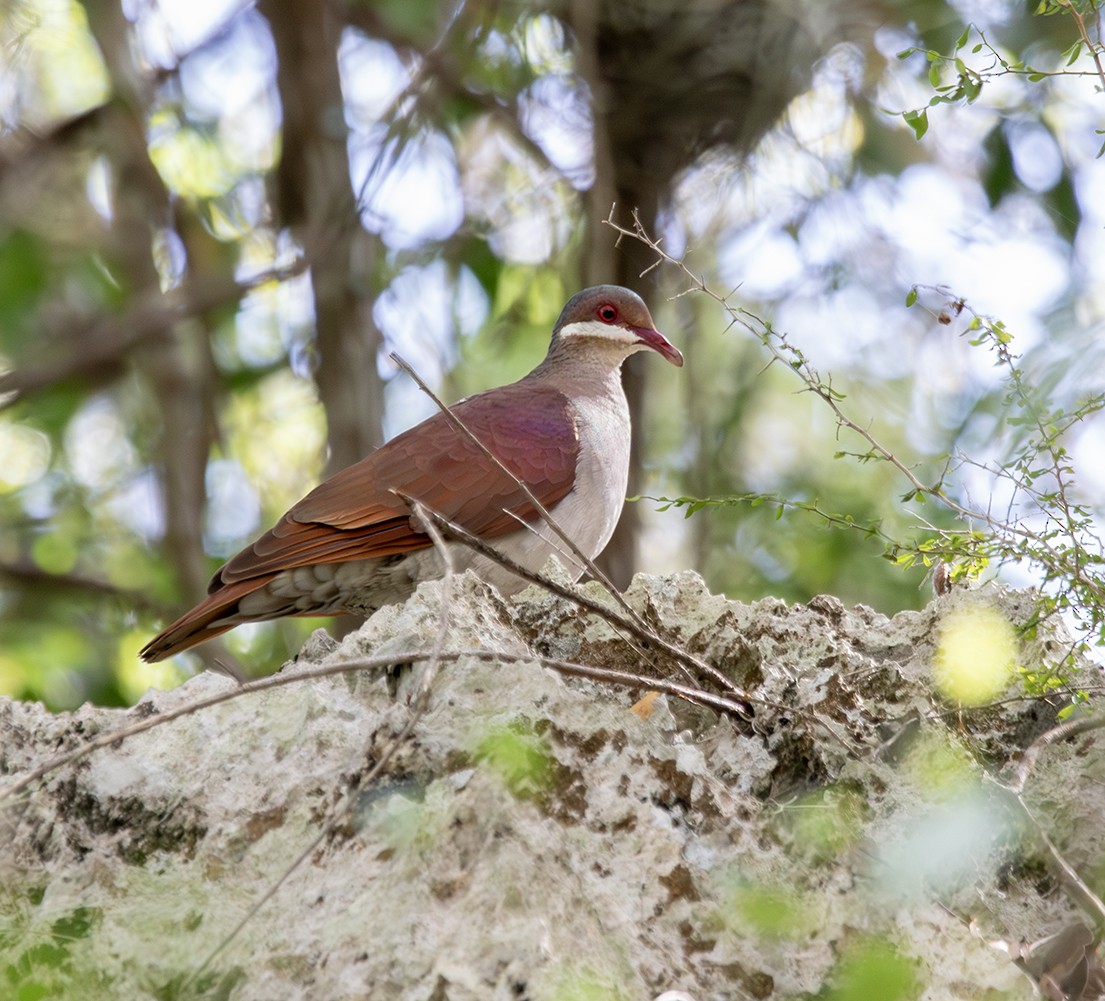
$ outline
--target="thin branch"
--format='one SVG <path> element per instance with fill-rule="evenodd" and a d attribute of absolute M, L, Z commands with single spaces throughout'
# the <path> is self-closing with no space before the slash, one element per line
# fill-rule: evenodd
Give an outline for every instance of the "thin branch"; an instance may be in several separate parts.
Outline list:
<path fill-rule="evenodd" d="M 1036 549 L 1035 559 L 1046 568 L 1067 568 L 1069 563 L 1046 536 L 1018 522 L 998 520 L 991 512 L 968 507 L 954 499 L 940 482 L 935 485 L 926 484 L 893 452 L 879 441 L 867 426 L 859 424 L 845 413 L 839 402 L 841 396 L 819 376 L 802 353 L 790 345 L 786 338 L 754 314 L 742 308 L 731 306 L 725 297 L 712 290 L 702 277 L 691 271 L 684 259 L 671 256 L 645 231 L 635 212 L 633 228 L 628 228 L 615 221 L 613 207 L 604 223 L 623 236 L 628 236 L 643 243 L 657 255 L 658 260 L 676 266 L 693 284 L 683 294 L 693 291 L 701 292 L 718 303 L 730 316 L 733 323 L 743 327 L 759 339 L 772 356 L 772 360 L 783 364 L 795 373 L 809 391 L 822 400 L 831 410 L 839 426 L 852 431 L 870 446 L 870 455 L 887 462 L 903 476 L 913 492 L 931 497 L 966 522 L 979 522 L 987 526 L 999 536 L 1030 544 Z M 1087 576 L 1076 567 L 1075 579 L 1101 600 L 1105 600 L 1105 590 L 1099 582 Z"/>
<path fill-rule="evenodd" d="M 69 319 L 76 328 L 66 335 L 72 342 L 80 344 L 80 349 L 33 367 L 25 366 L 0 375 L 0 409 L 6 408 L 34 393 L 51 387 L 59 382 L 86 375 L 121 359 L 143 339 L 162 332 L 185 319 L 203 314 L 240 299 L 250 291 L 268 282 L 281 282 L 296 276 L 306 270 L 311 260 L 307 254 L 289 265 L 265 270 L 241 282 L 222 274 L 196 276 L 167 293 L 152 289 L 137 298 L 136 304 L 120 316 L 113 316 L 82 324 Z"/>
<path fill-rule="evenodd" d="M 427 49 L 397 29 L 391 20 L 381 15 L 371 4 L 334 2 L 338 15 L 345 23 L 387 43 L 395 50 L 414 52 L 417 58 L 417 67 L 406 85 L 377 117 L 377 121 L 389 123 L 387 137 L 398 134 L 399 127 L 412 121 L 430 86 L 443 89 L 450 100 L 470 102 L 508 129 L 511 136 L 543 170 L 563 179 L 563 173 L 549 158 L 546 152 L 523 130 L 516 96 L 498 94 L 479 87 L 467 86 L 454 60 L 448 56 L 450 34 L 458 24 L 463 26 L 462 7 L 466 13 L 469 5 L 463 4 L 454 11 L 441 35 Z M 483 5 L 474 5 L 476 14 L 488 11 Z M 476 43 L 467 39 L 465 48 L 471 52 Z"/>
<path fill-rule="evenodd" d="M 1102 88 L 1105 89 L 1105 68 L 1102 63 L 1100 55 L 1100 41 L 1097 45 L 1091 40 L 1086 27 L 1084 19 L 1075 6 L 1070 0 L 1057 0 L 1057 3 L 1068 11 L 1076 24 L 1081 40 L 1090 54 L 1095 66 L 1097 75 L 1101 83 Z"/>
<path fill-rule="evenodd" d="M 1099 926 L 1105 923 L 1105 902 L 1094 892 L 1062 854 L 1037 819 L 1020 794 L 1015 794 L 1014 798 L 1034 828 L 1058 868 L 1061 878 L 1080 899 L 1082 905 L 1087 911 L 1096 913 L 1095 922 Z"/>
<path fill-rule="evenodd" d="M 587 571 L 600 582 L 629 616 L 639 622 L 642 628 L 648 627 L 607 577 L 560 526 L 527 485 L 504 464 L 453 412 L 429 387 L 408 362 L 396 352 L 392 352 L 389 357 L 412 378 L 423 392 L 438 406 L 452 426 L 478 447 L 481 451 L 500 471 L 514 482 L 543 520 L 564 543 Z"/>
<path fill-rule="evenodd" d="M 205 698 L 154 714 L 127 726 L 102 734 L 44 762 L 0 789 L 0 801 L 10 798 L 50 773 L 75 762 L 98 750 L 204 709 L 241 697 L 302 682 L 365 670 L 380 670 L 397 665 L 427 660 L 435 656 L 434 649 L 415 649 L 333 664 L 322 665 L 293 673 L 283 673 L 232 687 Z M 532 653 L 516 654 L 484 649 L 442 651 L 436 655 L 442 664 L 470 658 L 483 661 L 525 664 L 536 663 L 565 674 L 639 690 L 654 690 L 743 719 L 747 709 L 741 702 L 701 689 L 660 678 L 544 657 Z"/>
<path fill-rule="evenodd" d="M 617 629 L 625 630 L 646 645 L 655 645 L 675 659 L 680 664 L 699 672 L 735 696 L 764 704 L 762 700 L 753 697 L 716 668 L 663 637 L 646 623 L 635 612 L 633 619 L 624 618 L 606 606 L 582 594 L 563 586 L 538 572 L 530 570 L 494 548 L 486 542 L 436 511 L 424 507 L 427 513 L 456 540 L 485 556 L 524 579 L 540 585 L 551 592 L 596 614 Z M 790 711 L 789 707 L 775 706 Z"/>
<path fill-rule="evenodd" d="M 435 549 L 442 560 L 444 571 L 441 585 L 439 623 L 431 655 L 424 670 L 415 705 L 416 713 L 419 717 L 425 708 L 433 681 L 439 669 L 441 653 L 448 635 L 451 605 L 456 569 L 451 551 L 427 510 L 419 501 L 407 498 L 415 516 L 433 542 Z"/>
<path fill-rule="evenodd" d="M 1043 751 L 1054 744 L 1084 733 L 1105 727 L 1105 717 L 1092 718 L 1068 721 L 1047 731 L 1033 742 L 1023 753 L 1020 760 L 1012 771 L 1010 780 L 1005 786 L 1018 795 L 1022 792 L 1029 777 Z"/>

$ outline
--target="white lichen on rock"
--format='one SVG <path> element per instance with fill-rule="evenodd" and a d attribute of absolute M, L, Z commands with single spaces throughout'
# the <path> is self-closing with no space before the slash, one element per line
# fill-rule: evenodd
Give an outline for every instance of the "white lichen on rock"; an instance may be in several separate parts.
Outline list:
<path fill-rule="evenodd" d="M 536 588 L 507 603 L 469 575 L 452 581 L 445 650 L 500 650 L 522 660 L 455 659 L 440 666 L 427 710 L 349 815 L 202 971 L 201 965 L 318 834 L 349 787 L 383 755 L 407 724 L 422 666 L 300 681 L 181 717 L 58 770 L 0 806 L 0 940 L 9 983 L 81 984 L 81 998 L 182 997 L 374 999 L 652 998 L 666 989 L 696 997 L 789 997 L 820 990 L 864 944 L 875 943 L 916 975 L 915 997 L 980 997 L 996 989 L 1030 996 L 1015 966 L 948 911 L 979 922 L 993 938 L 1040 937 L 1076 913 L 1054 881 L 1042 887 L 1043 855 L 989 776 L 1054 720 L 1054 707 L 1027 700 L 959 716 L 934 695 L 929 676 L 938 620 L 959 602 L 988 601 L 1016 627 L 1031 616 L 1031 597 L 997 591 L 945 597 L 923 612 L 886 617 L 827 598 L 791 608 L 773 599 L 746 606 L 709 593 L 695 573 L 636 578 L 627 599 L 649 621 L 760 699 L 751 725 L 661 696 L 645 721 L 628 710 L 640 693 L 561 676 L 526 656 L 567 659 L 632 671 L 657 670 L 608 623 Z M 81 740 L 231 687 L 226 678 L 203 674 L 170 693 L 151 692 L 131 711 L 95 708 L 54 716 L 33 705 L 0 703 L 3 775 L 12 778 Z M 315 666 L 430 647 L 440 624 L 441 583 L 432 583 L 401 605 L 383 609 L 340 645 L 317 636 L 284 671 L 293 677 Z M 1056 817 L 1079 795 L 1072 749 L 1055 748 L 1032 785 Z M 520 782 L 492 764 L 487 735 L 514 735 L 533 768 Z M 1077 811 L 1080 862 L 1100 843 L 1102 803 L 1081 798 Z M 46 942 L 57 962 L 35 965 Z M 955 860 L 938 853 L 944 839 L 956 846 Z"/>

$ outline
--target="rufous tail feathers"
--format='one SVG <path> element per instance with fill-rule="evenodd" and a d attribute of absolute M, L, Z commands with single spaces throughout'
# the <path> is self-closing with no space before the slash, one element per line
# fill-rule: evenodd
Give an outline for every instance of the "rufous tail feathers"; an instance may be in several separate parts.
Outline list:
<path fill-rule="evenodd" d="M 178 619 L 142 648 L 139 655 L 146 662 L 157 662 L 223 633 L 237 625 L 252 620 L 249 616 L 236 615 L 238 602 L 246 595 L 264 586 L 277 575 L 269 574 L 221 586 L 198 605 Z M 216 621 L 220 625 L 212 626 Z"/>

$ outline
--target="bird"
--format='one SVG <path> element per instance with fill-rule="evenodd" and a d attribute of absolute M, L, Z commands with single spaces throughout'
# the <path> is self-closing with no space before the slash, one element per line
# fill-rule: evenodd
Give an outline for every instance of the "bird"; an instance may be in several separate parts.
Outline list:
<path fill-rule="evenodd" d="M 555 551 L 576 581 L 585 569 L 543 520 L 516 481 L 505 473 L 443 412 L 438 412 L 320 484 L 293 506 L 267 532 L 228 561 L 211 578 L 207 596 L 148 643 L 139 653 L 144 661 L 160 661 L 242 624 L 289 616 L 365 615 L 410 596 L 421 581 L 442 577 L 446 566 L 412 501 L 460 526 L 531 571 L 538 571 Z M 620 374 L 623 361 L 639 351 L 651 350 L 681 368 L 684 356 L 658 330 L 644 301 L 633 291 L 613 284 L 584 288 L 568 300 L 554 326 L 546 357 L 534 370 L 516 382 L 473 395 L 451 406 L 450 413 L 529 489 L 584 554 L 594 559 L 610 540 L 626 497 L 630 451 L 630 416 Z M 470 569 L 508 596 L 528 583 L 492 559 L 451 542 L 451 562 L 456 570 Z"/>

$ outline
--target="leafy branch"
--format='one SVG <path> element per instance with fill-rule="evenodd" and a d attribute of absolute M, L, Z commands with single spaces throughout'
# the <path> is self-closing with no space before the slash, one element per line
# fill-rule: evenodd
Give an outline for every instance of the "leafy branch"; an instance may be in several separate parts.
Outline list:
<path fill-rule="evenodd" d="M 1099 14 L 1096 0 L 1041 0 L 1035 11 L 1037 16 L 1069 15 L 1077 31 L 1077 39 L 1059 55 L 1059 68 L 1047 69 L 1032 65 L 1023 59 L 1007 59 L 983 30 L 973 23 L 967 25 L 948 53 L 917 47 L 909 47 L 896 54 L 901 61 L 922 53 L 929 63 L 928 80 L 935 93 L 926 106 L 901 112 L 901 116 L 919 141 L 929 128 L 928 109 L 943 104 L 974 103 L 989 81 L 1006 76 L 1020 76 L 1035 84 L 1050 77 L 1071 76 L 1097 77 L 1105 91 L 1105 65 L 1102 60 L 1105 48 L 1101 40 Z M 969 56 L 980 57 L 980 65 L 972 66 L 964 56 L 973 34 L 977 39 L 969 50 Z M 1074 65 L 1086 55 L 1092 63 L 1092 68 L 1078 68 Z M 1105 152 L 1105 144 L 1097 155 Z"/>
<path fill-rule="evenodd" d="M 934 536 L 907 544 L 885 531 L 880 520 L 862 521 L 847 513 L 827 511 L 817 500 L 805 501 L 767 493 L 747 492 L 720 497 L 666 497 L 638 496 L 629 500 L 650 500 L 660 505 L 659 512 L 673 509 L 682 510 L 687 518 L 705 509 L 745 506 L 754 508 L 766 506 L 775 507 L 777 521 L 787 512 L 797 512 L 811 516 L 827 528 L 855 531 L 865 538 L 878 540 L 885 546 L 884 558 L 905 569 L 920 566 L 932 569 L 938 566 L 946 566 L 952 583 L 978 578 L 989 566 L 989 558 L 981 554 L 969 557 L 964 555 L 982 544 L 986 538 L 983 533 L 943 531 L 931 525 L 925 526 Z M 843 457 L 850 453 L 838 452 L 835 457 Z M 871 456 L 857 456 L 863 460 Z"/>
<path fill-rule="evenodd" d="M 691 281 L 684 293 L 704 293 L 727 312 L 731 326 L 740 326 L 758 338 L 776 363 L 784 364 L 831 411 L 838 426 L 859 436 L 867 449 L 859 453 L 837 452 L 837 456 L 889 463 L 905 481 L 904 502 L 936 502 L 966 527 L 943 529 L 926 523 L 928 538 L 909 544 L 886 535 L 878 524 L 862 526 L 845 516 L 826 512 L 813 503 L 760 495 L 738 495 L 732 498 L 660 498 L 661 502 L 693 512 L 705 507 L 744 503 L 776 503 L 780 514 L 787 508 L 809 512 L 830 525 L 857 529 L 886 543 L 888 557 L 903 567 L 946 563 L 951 582 L 976 576 L 990 565 L 1027 564 L 1035 567 L 1042 584 L 1041 611 L 1035 625 L 1058 612 L 1068 613 L 1082 634 L 1070 653 L 1085 652 L 1091 639 L 1105 645 L 1105 552 L 1090 507 L 1074 499 L 1075 472 L 1063 440 L 1069 429 L 1105 407 L 1105 396 L 1094 395 L 1071 410 L 1043 408 L 1038 402 L 1012 348 L 1012 335 L 1002 322 L 973 312 L 964 299 L 952 297 L 946 288 L 935 290 L 947 299 L 937 318 L 945 324 L 965 312 L 970 318 L 965 329 L 973 345 L 990 351 L 1006 376 L 1007 425 L 1024 432 L 1024 440 L 1006 465 L 982 463 L 961 454 L 948 458 L 936 482 L 926 482 L 913 467 L 883 444 L 868 424 L 855 419 L 845 409 L 846 396 L 816 370 L 801 349 L 768 321 L 733 303 L 690 269 L 684 258 L 671 257 L 643 228 L 635 215 L 631 228 L 615 222 L 613 208 L 605 222 L 621 235 L 640 241 L 658 256 L 652 267 L 669 263 Z M 975 504 L 956 486 L 958 472 L 969 465 L 1010 482 L 1013 496 L 1005 513 L 995 514 L 991 504 Z M 913 287 L 906 298 L 907 307 L 917 303 L 922 285 Z"/>

